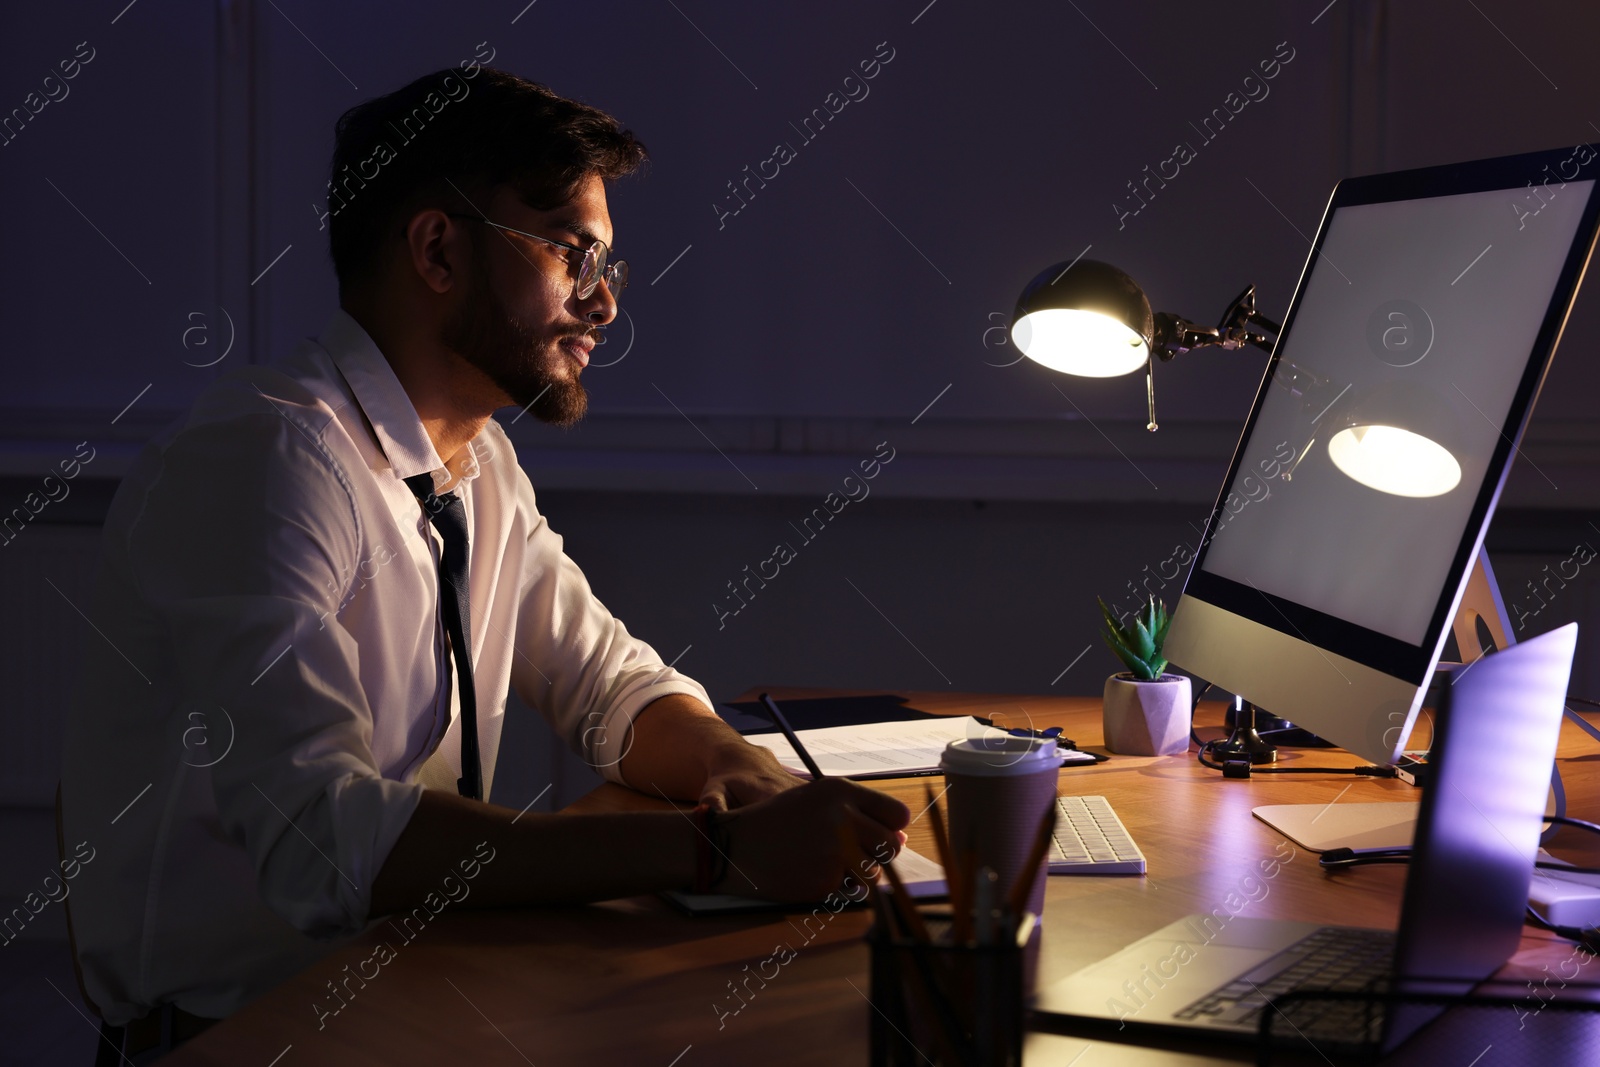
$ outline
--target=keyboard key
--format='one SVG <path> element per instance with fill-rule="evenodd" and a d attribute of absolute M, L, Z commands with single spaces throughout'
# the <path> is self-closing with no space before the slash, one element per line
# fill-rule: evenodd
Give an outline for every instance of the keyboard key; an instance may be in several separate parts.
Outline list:
<path fill-rule="evenodd" d="M 1255 1018 L 1265 1006 L 1265 1001 L 1257 999 L 1237 1001 L 1222 1012 L 1213 1016 L 1210 1021 L 1223 1024 L 1240 1024 Z"/>

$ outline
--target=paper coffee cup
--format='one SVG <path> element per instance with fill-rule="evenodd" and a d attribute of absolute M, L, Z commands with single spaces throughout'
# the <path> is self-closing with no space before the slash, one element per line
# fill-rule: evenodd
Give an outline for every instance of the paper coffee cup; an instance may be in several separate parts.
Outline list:
<path fill-rule="evenodd" d="M 939 762 L 947 783 L 948 834 L 956 863 L 976 863 L 967 873 L 987 865 L 998 873 L 1001 892 L 1008 895 L 1021 877 L 1032 878 L 1026 909 L 1042 917 L 1048 853 L 1033 872 L 1022 871 L 1048 809 L 1056 800 L 1060 759 L 1055 740 L 998 735 L 949 742 Z"/>

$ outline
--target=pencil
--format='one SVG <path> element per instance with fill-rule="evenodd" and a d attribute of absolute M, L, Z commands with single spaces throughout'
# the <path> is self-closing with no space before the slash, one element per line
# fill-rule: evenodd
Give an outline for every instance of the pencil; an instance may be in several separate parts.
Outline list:
<path fill-rule="evenodd" d="M 894 889 L 888 905 L 897 915 L 902 928 L 914 945 L 909 948 L 913 973 L 920 979 L 926 1008 L 933 1019 L 936 1039 L 951 1053 L 953 1062 L 962 1064 L 976 1062 L 975 1053 L 966 1032 L 967 1023 L 959 1005 L 953 1002 L 940 982 L 941 974 L 947 982 L 953 980 L 951 959 L 934 952 L 935 944 L 915 904 L 890 860 L 882 865 Z"/>
<path fill-rule="evenodd" d="M 914 939 L 925 944 L 931 944 L 932 940 L 921 915 L 890 860 L 882 865 L 894 890 L 893 901 L 901 917 L 907 931 Z"/>
<path fill-rule="evenodd" d="M 774 722 L 779 728 L 815 781 L 822 779 L 824 774 L 802 743 L 782 712 L 768 694 L 764 693 L 758 698 L 767 708 Z"/>
<path fill-rule="evenodd" d="M 970 913 L 967 908 L 961 871 L 951 848 L 944 819 L 930 785 L 925 782 L 925 790 L 935 843 L 941 865 L 945 869 L 947 893 L 950 899 L 955 938 L 958 943 L 966 944 L 970 939 L 969 923 Z"/>

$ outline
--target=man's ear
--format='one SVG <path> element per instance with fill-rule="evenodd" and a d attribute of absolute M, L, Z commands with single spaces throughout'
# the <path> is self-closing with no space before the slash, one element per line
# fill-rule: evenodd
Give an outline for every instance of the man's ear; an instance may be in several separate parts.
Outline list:
<path fill-rule="evenodd" d="M 460 279 L 467 254 L 466 237 L 463 227 L 454 226 L 446 213 L 436 208 L 416 213 L 407 224 L 404 237 L 410 267 L 425 285 L 440 295 L 448 292 Z"/>

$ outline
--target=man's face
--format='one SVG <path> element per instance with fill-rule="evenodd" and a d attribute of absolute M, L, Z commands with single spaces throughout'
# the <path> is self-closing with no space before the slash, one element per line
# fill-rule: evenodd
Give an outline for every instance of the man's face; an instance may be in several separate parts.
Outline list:
<path fill-rule="evenodd" d="M 600 282 L 586 300 L 577 299 L 575 285 L 581 254 L 476 222 L 456 219 L 454 224 L 469 228 L 472 256 L 458 309 L 442 324 L 441 342 L 484 373 L 513 405 L 526 409 L 543 421 L 566 427 L 579 420 L 587 408 L 587 395 L 579 379 L 597 339 L 597 328 L 613 321 L 618 307 L 606 283 Z M 586 249 L 596 238 L 610 245 L 613 234 L 601 179 L 590 175 L 569 203 L 548 212 L 524 205 L 509 187 L 501 187 L 488 202 L 478 202 L 489 221 Z"/>

